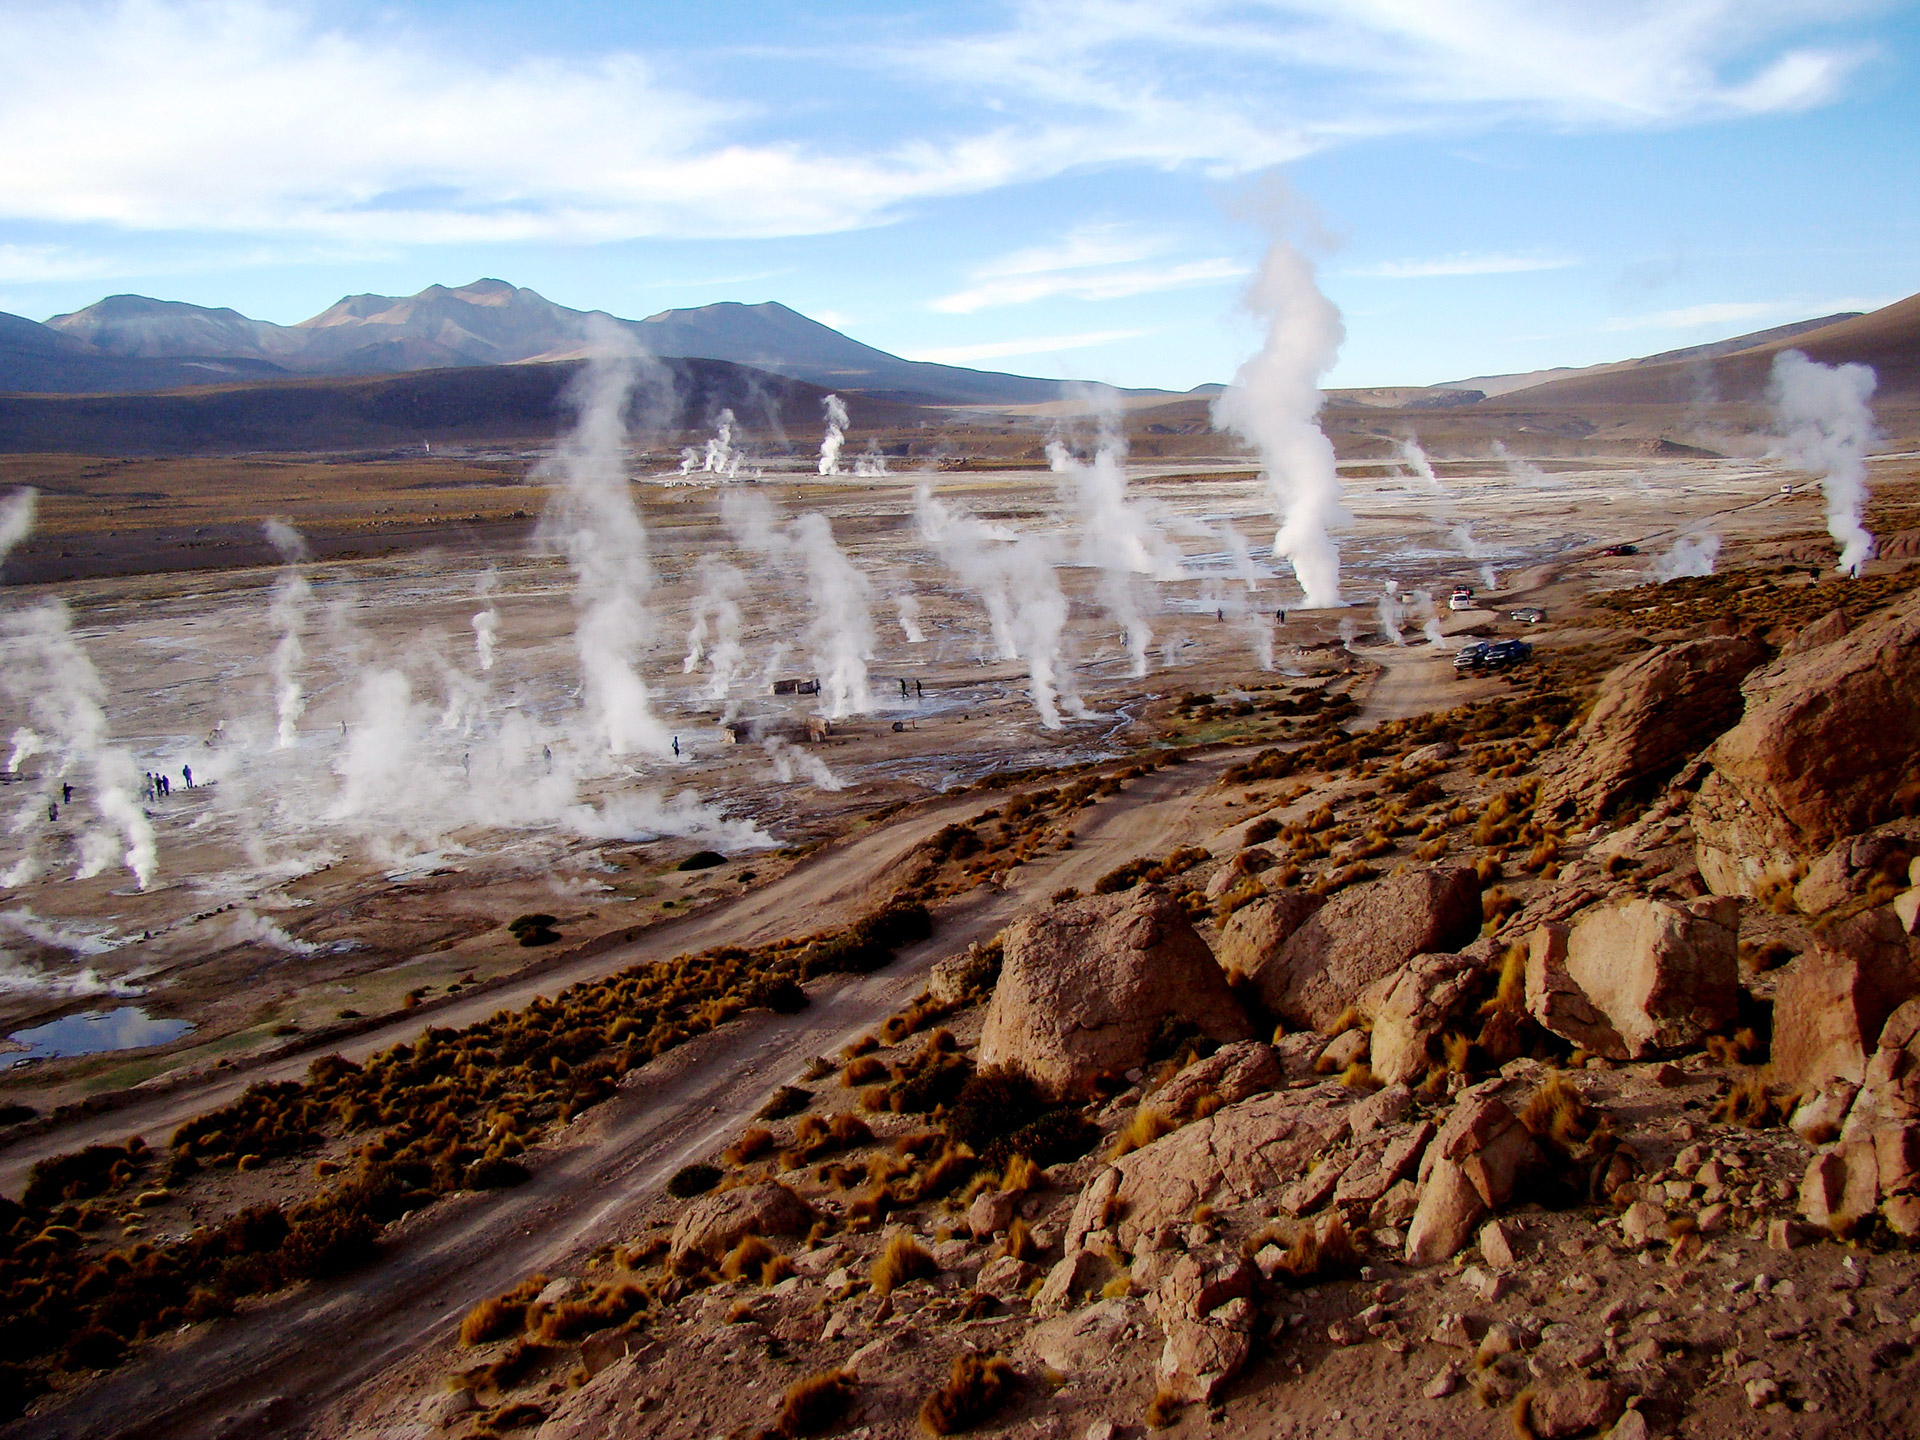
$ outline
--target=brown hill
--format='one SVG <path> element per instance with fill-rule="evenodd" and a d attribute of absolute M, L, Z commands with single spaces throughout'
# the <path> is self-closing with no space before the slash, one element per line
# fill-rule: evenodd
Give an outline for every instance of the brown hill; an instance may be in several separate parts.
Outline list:
<path fill-rule="evenodd" d="M 1920 395 L 1920 294 L 1881 309 L 1798 334 L 1773 339 L 1730 354 L 1696 356 L 1567 378 L 1526 389 L 1527 405 L 1588 404 L 1619 405 L 1651 404 L 1754 403 L 1764 401 L 1773 358 L 1783 350 L 1796 349 L 1823 363 L 1861 362 L 1873 366 L 1879 378 L 1877 397 L 1907 399 Z"/>

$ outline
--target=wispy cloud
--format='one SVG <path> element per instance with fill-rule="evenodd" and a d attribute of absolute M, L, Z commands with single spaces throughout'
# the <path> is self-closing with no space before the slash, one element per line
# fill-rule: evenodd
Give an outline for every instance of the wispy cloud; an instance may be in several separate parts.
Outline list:
<path fill-rule="evenodd" d="M 0 244 L 0 282 L 32 283 L 92 278 L 113 274 L 119 267 L 105 257 L 81 253 L 55 246 Z"/>
<path fill-rule="evenodd" d="M 1560 270 L 1574 267 L 1581 263 L 1578 258 L 1564 255 L 1460 254 L 1451 256 L 1387 261 L 1345 268 L 1337 273 L 1354 278 L 1409 279 L 1478 276 Z"/>
<path fill-rule="evenodd" d="M 1024 338 L 905 352 L 904 358 L 932 363 L 962 365 L 984 360 L 1023 356 L 1039 356 L 1092 348 L 1102 345 L 1141 337 L 1154 333 L 1151 329 L 1116 329 L 1075 334 Z"/>
<path fill-rule="evenodd" d="M 786 58 L 763 47 L 754 63 L 788 70 L 785 86 L 714 88 L 696 54 L 670 66 L 647 55 L 559 56 L 461 46 L 389 18 L 357 28 L 351 12 L 281 0 L 57 0 L 0 6 L 0 217 L 143 232 L 197 232 L 365 245 L 811 235 L 886 222 L 915 204 L 1104 168 L 1185 169 L 1228 178 L 1366 137 L 1530 123 L 1570 129 L 1650 127 L 1805 108 L 1833 99 L 1868 52 L 1821 36 L 1850 6 L 1809 0 L 1619 0 L 1606 6 L 1503 0 L 1026 0 L 957 35 L 940 7 L 898 20 L 885 41 Z M 928 104 L 863 124 L 874 72 L 921 86 Z M 1193 283 L 1222 276 L 1160 268 L 1111 285 Z"/>

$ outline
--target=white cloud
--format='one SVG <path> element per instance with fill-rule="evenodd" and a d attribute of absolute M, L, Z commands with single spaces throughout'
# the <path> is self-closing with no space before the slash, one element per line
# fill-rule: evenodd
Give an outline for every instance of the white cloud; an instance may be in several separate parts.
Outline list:
<path fill-rule="evenodd" d="M 962 365 L 984 360 L 1017 356 L 1046 355 L 1096 347 L 1100 345 L 1138 338 L 1155 332 L 1143 329 L 1118 329 L 1075 334 L 1026 338 L 904 352 L 904 358 L 939 364 Z"/>
<path fill-rule="evenodd" d="M 116 273 L 119 267 L 105 258 L 71 251 L 64 247 L 0 244 L 0 282 L 32 283 L 92 278 Z"/>
<path fill-rule="evenodd" d="M 1488 254 L 1464 254 L 1436 258 L 1388 261 L 1347 268 L 1338 273 L 1356 278 L 1413 279 L 1523 273 L 1571 268 L 1581 263 L 1577 258 L 1565 256 L 1539 256 Z"/>
<path fill-rule="evenodd" d="M 1575 128 L 1652 126 L 1807 107 L 1832 98 L 1865 53 L 1857 46 L 1809 43 L 1809 30 L 1845 18 L 1849 0 L 1621 0 L 1599 7 L 1582 0 L 1025 0 L 1005 23 L 956 36 L 910 29 L 952 22 L 945 9 L 900 21 L 913 38 L 786 59 L 806 99 L 783 112 L 778 85 L 714 87 L 715 68 L 618 53 L 582 59 L 466 49 L 389 21 L 360 30 L 301 0 L 56 0 L 0 5 L 0 217 L 121 229 L 286 237 L 356 245 L 810 234 L 885 222 L 919 200 L 984 192 L 1102 166 L 1181 168 L 1232 177 L 1367 136 L 1525 122 Z M 858 112 L 877 69 L 887 83 L 922 86 L 927 104 L 872 128 Z M 815 123 L 827 134 L 876 133 L 868 145 L 808 138 Z M 1168 272 L 1147 270 L 1109 285 L 1168 283 Z"/>
<path fill-rule="evenodd" d="M 1249 273 L 1245 264 L 1224 258 L 1160 266 L 1111 268 L 1085 272 L 1058 272 L 1009 276 L 987 281 L 931 302 L 933 310 L 961 314 L 1062 296 L 1091 300 L 1106 300 L 1237 279 Z"/>

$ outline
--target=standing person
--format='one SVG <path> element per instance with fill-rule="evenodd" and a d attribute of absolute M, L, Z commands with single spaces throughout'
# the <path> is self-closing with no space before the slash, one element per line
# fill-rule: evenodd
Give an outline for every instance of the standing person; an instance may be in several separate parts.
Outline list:
<path fill-rule="evenodd" d="M 923 698 L 924 693 L 922 682 L 916 678 L 914 683 L 915 689 L 915 699 Z"/>
<path fill-rule="evenodd" d="M 58 806 L 57 802 L 49 802 L 49 819 L 50 823 L 57 822 L 58 816 Z"/>
<path fill-rule="evenodd" d="M 899 680 L 900 689 L 902 698 L 907 698 L 908 692 L 908 682 L 904 677 Z"/>
<path fill-rule="evenodd" d="M 183 765 L 183 776 L 186 787 L 189 789 L 193 788 L 193 779 L 190 765 Z"/>
<path fill-rule="evenodd" d="M 680 756 L 681 749 L 679 740 L 676 734 L 672 740 L 672 750 L 676 758 Z"/>
<path fill-rule="evenodd" d="M 61 789 L 61 803 L 70 805 L 72 797 L 73 789 L 72 784 L 63 782 Z"/>
<path fill-rule="evenodd" d="M 162 798 L 166 798 L 170 797 L 170 782 L 169 777 L 163 773 L 159 777 L 159 782 L 160 794 Z"/>

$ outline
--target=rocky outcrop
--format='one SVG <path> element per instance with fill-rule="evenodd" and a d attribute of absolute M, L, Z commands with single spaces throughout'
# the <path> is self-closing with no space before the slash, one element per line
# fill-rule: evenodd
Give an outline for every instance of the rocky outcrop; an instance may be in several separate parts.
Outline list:
<path fill-rule="evenodd" d="M 1867 1078 L 1868 1063 L 1890 1014 L 1920 990 L 1920 976 L 1909 938 L 1888 909 L 1864 912 L 1817 933 L 1814 945 L 1783 972 L 1776 988 L 1771 1056 L 1775 1079 L 1804 1092 L 1836 1080 L 1860 1084 Z"/>
<path fill-rule="evenodd" d="M 1152 1107 L 1176 1118 L 1186 1119 L 1202 1099 L 1209 1097 L 1223 1105 L 1237 1104 L 1251 1096 L 1278 1088 L 1287 1079 L 1280 1060 L 1271 1045 L 1258 1041 L 1245 1041 L 1224 1046 L 1212 1055 L 1190 1063 L 1151 1096 Z"/>
<path fill-rule="evenodd" d="M 1796 908 L 1809 915 L 1820 915 L 1868 891 L 1877 881 L 1892 887 L 1903 883 L 1913 857 L 1920 846 L 1906 831 L 1920 827 L 1908 822 L 1893 829 L 1846 838 L 1819 857 L 1793 891 Z"/>
<path fill-rule="evenodd" d="M 1711 767 L 1692 808 L 1699 868 L 1709 886 L 1720 894 L 1751 893 L 1762 880 L 1810 863 L 1837 840 L 1895 817 L 1903 786 L 1912 786 L 1912 757 L 1920 745 L 1920 593 L 1914 591 L 1849 634 L 1802 653 L 1781 657 L 1747 677 L 1744 717 L 1707 752 Z"/>
<path fill-rule="evenodd" d="M 1183 1402 L 1211 1403 L 1222 1387 L 1244 1366 L 1251 1353 L 1252 1335 L 1258 1314 L 1252 1300 L 1254 1273 L 1245 1263 L 1212 1266 L 1193 1254 L 1177 1254 L 1163 1264 L 1143 1266 L 1153 1282 L 1149 1303 L 1166 1337 L 1159 1368 L 1162 1386 Z"/>
<path fill-rule="evenodd" d="M 1697 1045 L 1705 1035 L 1723 1032 L 1738 1015 L 1736 910 L 1731 901 L 1704 899 L 1681 905 L 1640 898 L 1600 907 L 1582 914 L 1565 936 L 1564 977 L 1616 1033 L 1626 1054 L 1635 1058 Z M 1573 1000 L 1561 990 L 1561 1014 L 1572 1014 Z M 1543 961 L 1543 976 L 1552 968 Z"/>
<path fill-rule="evenodd" d="M 1314 913 L 1278 947 L 1244 959 L 1240 966 L 1267 1009 L 1290 1023 L 1324 1029 L 1347 1009 L 1364 989 L 1399 969 L 1416 955 L 1456 951 L 1477 935 L 1481 923 L 1479 878 L 1471 868 L 1433 866 L 1343 890 Z"/>
<path fill-rule="evenodd" d="M 1752 638 L 1737 635 L 1708 637 L 1647 651 L 1615 669 L 1603 681 L 1595 704 L 1562 754 L 1570 757 L 1563 768 L 1545 779 L 1538 798 L 1537 813 L 1585 819 L 1598 816 L 1637 789 L 1662 781 L 1737 719 L 1742 706 L 1741 681 L 1765 656 L 1764 648 Z"/>
<path fill-rule="evenodd" d="M 676 1262 L 694 1253 L 717 1260 L 746 1236 L 805 1235 L 816 1219 L 815 1211 L 800 1196 L 777 1182 L 768 1181 L 710 1193 L 691 1202 L 672 1232 L 669 1255 Z"/>
<path fill-rule="evenodd" d="M 1155 888 L 1145 887 L 1118 895 L 1091 897 L 1023 916 L 1006 931 L 1001 972 L 985 1021 L 977 1059 L 982 1068 L 1017 1067 L 1061 1093 L 1083 1088 L 1096 1077 L 1140 1065 L 1163 1019 L 1186 1021 L 1212 1040 L 1228 1042 L 1251 1038 L 1251 1027 L 1214 957 L 1175 901 Z"/>
<path fill-rule="evenodd" d="M 1313 914 L 1323 907 L 1325 898 L 1303 890 L 1283 889 L 1260 897 L 1234 911 L 1221 926 L 1214 950 L 1217 960 L 1231 978 L 1258 973 Z"/>

